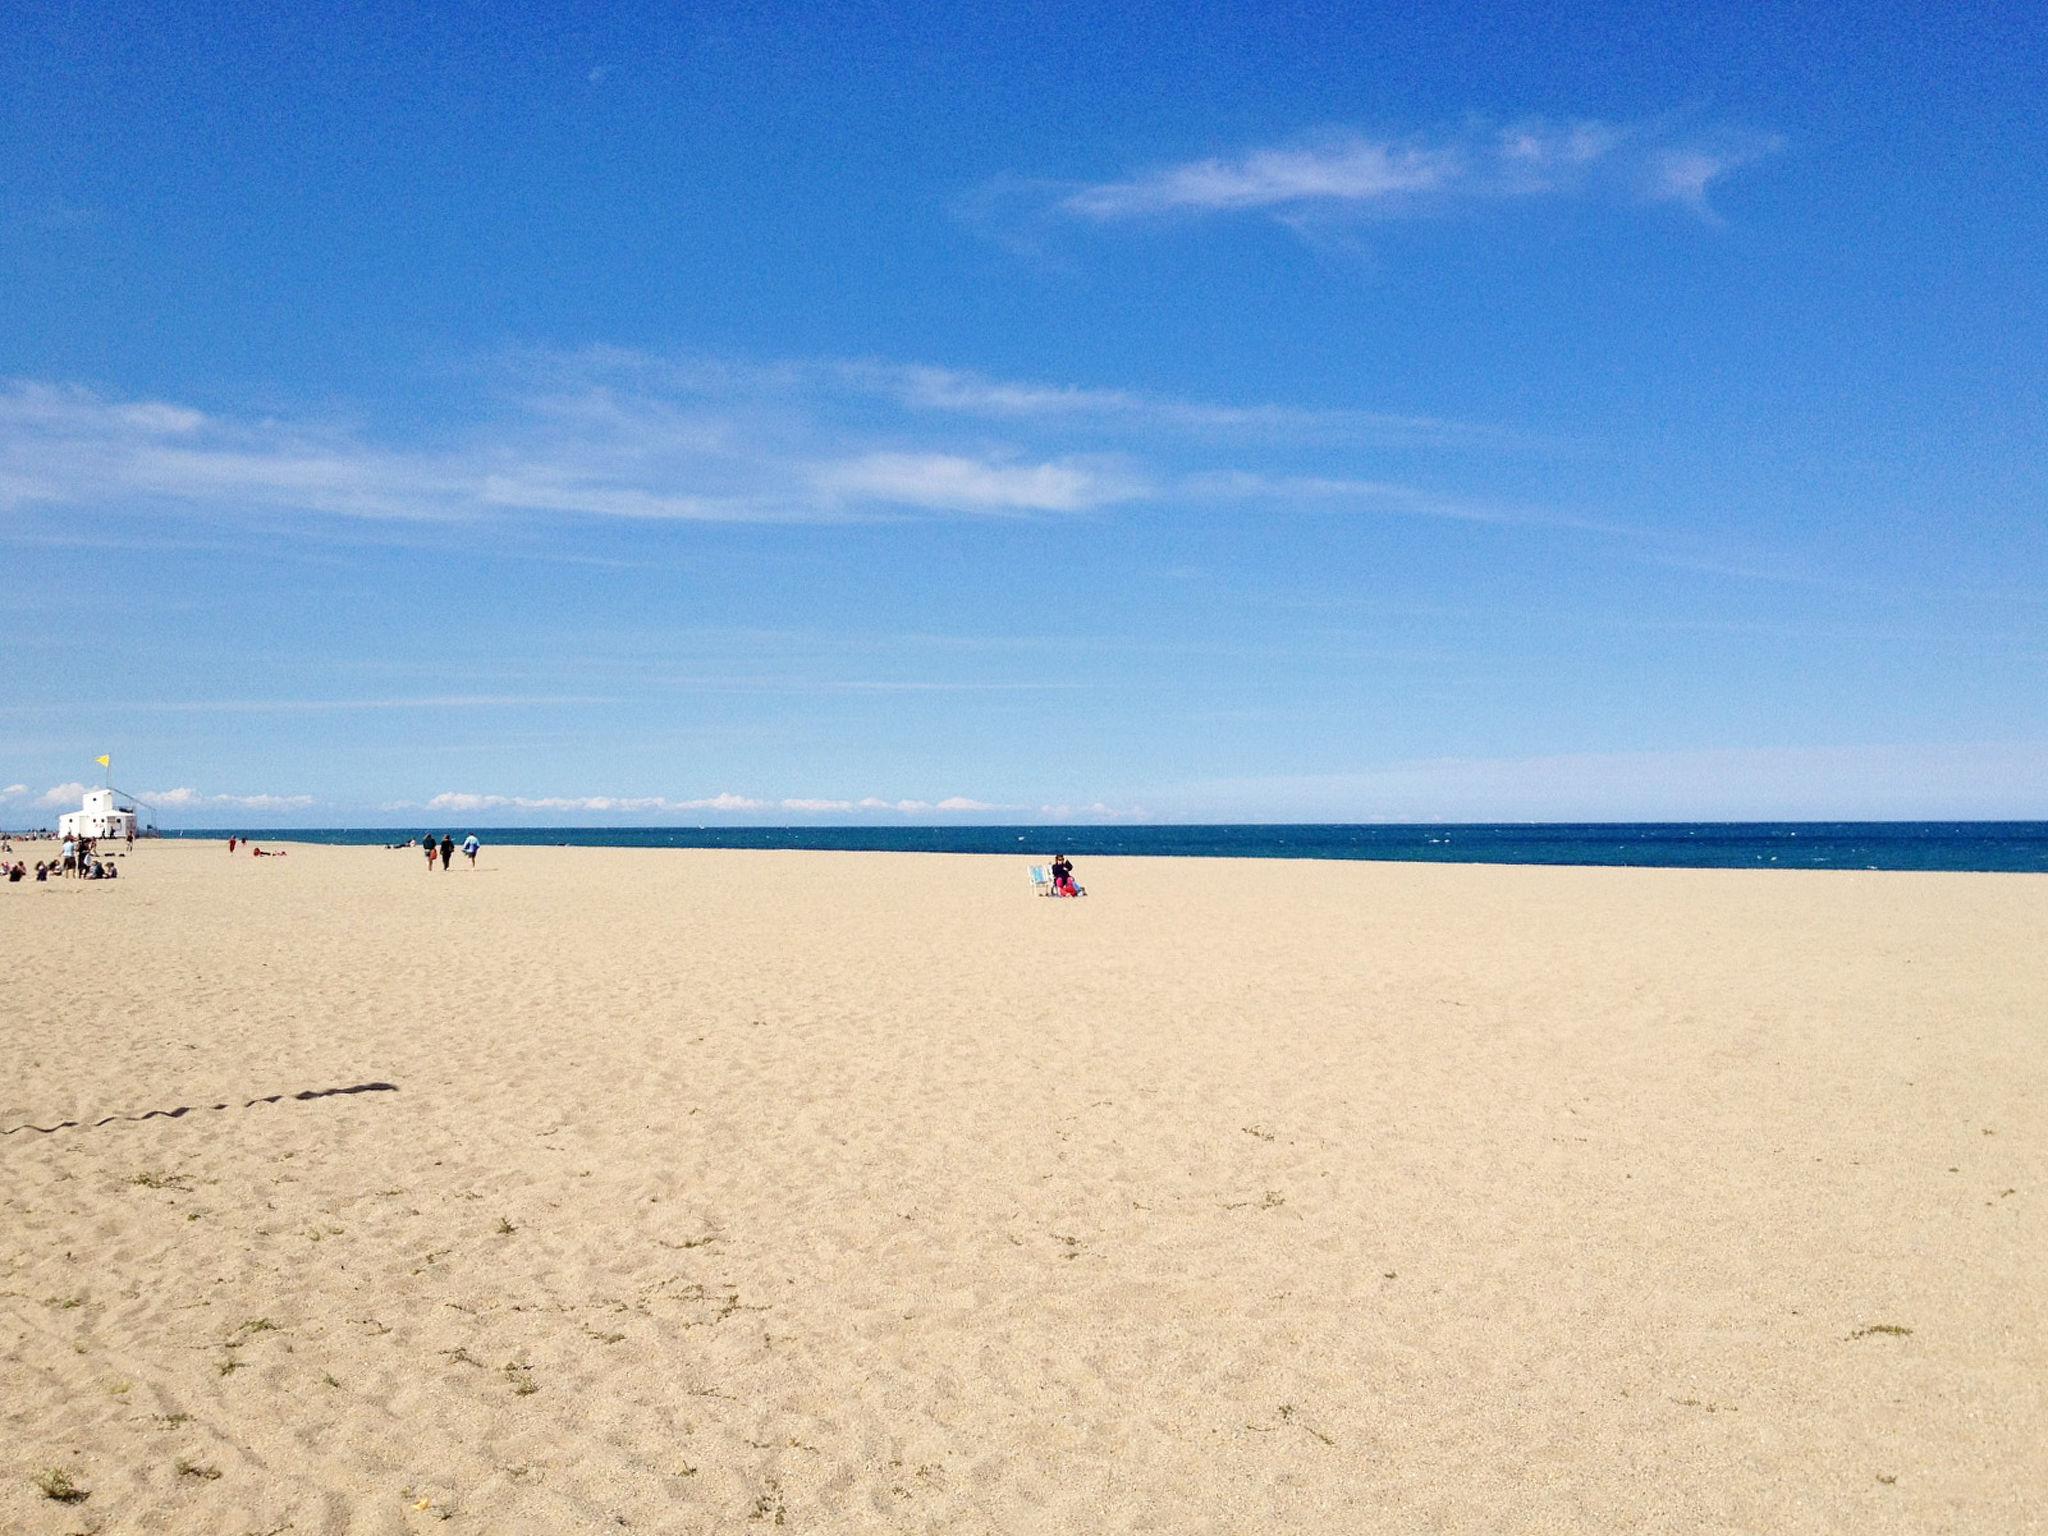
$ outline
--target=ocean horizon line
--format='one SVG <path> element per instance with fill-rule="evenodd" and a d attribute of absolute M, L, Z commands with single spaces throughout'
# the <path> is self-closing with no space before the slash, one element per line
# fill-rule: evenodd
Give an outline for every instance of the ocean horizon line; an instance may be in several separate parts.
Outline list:
<path fill-rule="evenodd" d="M 459 838 L 473 831 L 488 845 L 973 854 L 1034 858 L 1060 851 L 1079 857 L 1198 857 L 1681 868 L 1818 868 L 1913 871 L 2048 873 L 2048 820 L 1960 820 L 1412 823 L 1250 822 L 1111 824 L 986 823 L 967 825 L 493 825 L 475 822 L 435 824 L 434 832 Z M 242 839 L 355 846 L 404 845 L 422 835 L 408 826 L 167 828 L 159 835 L 172 840 Z"/>

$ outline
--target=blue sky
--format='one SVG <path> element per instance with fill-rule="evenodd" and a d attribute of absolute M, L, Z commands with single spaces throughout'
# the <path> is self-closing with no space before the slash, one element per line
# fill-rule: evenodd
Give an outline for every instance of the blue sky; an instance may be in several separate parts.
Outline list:
<path fill-rule="evenodd" d="M 47 820 L 103 751 L 170 824 L 1966 816 L 2048 816 L 2048 295 L 2044 29 L 2029 8 L 1390 8 L 695 8 L 159 8 L 27 2 L 0 41 L 0 822 Z"/>

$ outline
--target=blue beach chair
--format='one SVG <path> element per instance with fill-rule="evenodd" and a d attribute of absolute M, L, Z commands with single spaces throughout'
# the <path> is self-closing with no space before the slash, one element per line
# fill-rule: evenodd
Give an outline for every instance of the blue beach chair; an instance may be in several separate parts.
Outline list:
<path fill-rule="evenodd" d="M 1035 894 L 1049 897 L 1052 893 L 1052 883 L 1049 869 L 1042 865 L 1032 865 L 1029 870 Z"/>

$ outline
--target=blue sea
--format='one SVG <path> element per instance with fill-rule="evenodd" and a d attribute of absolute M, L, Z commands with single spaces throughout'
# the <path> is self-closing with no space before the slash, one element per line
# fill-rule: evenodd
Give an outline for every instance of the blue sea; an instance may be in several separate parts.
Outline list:
<path fill-rule="evenodd" d="M 472 829 L 486 844 L 1011 854 L 1039 859 L 1060 850 L 1079 860 L 1092 856 L 1188 856 L 1694 868 L 1781 868 L 2048 873 L 2048 822 L 1806 822 L 1798 823 L 1711 823 L 1416 825 L 893 826 L 687 827 L 506 827 L 435 825 L 459 840 Z M 243 834 L 255 840 L 377 845 L 402 842 L 424 829 L 254 829 Z M 228 829 L 165 833 L 170 836 L 214 839 L 228 836 Z"/>

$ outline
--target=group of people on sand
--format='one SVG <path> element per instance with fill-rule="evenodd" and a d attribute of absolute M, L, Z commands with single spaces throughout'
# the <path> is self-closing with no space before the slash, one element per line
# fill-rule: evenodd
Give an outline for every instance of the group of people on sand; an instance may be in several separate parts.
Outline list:
<path fill-rule="evenodd" d="M 119 872 L 111 854 L 102 861 L 97 852 L 95 839 L 66 837 L 62 844 L 61 858 L 37 862 L 33 871 L 33 880 L 45 883 L 52 875 L 94 880 L 117 878 Z M 0 859 L 0 873 L 10 883 L 20 883 L 31 876 L 25 861 L 17 860 L 10 864 Z"/>
<path fill-rule="evenodd" d="M 437 842 L 432 834 L 424 835 L 420 841 L 424 847 L 428 870 L 432 871 L 436 866 L 437 860 L 442 870 L 451 867 L 456 847 L 451 835 L 444 833 Z M 461 846 L 461 850 L 468 860 L 473 870 L 481 847 L 479 839 L 472 833 L 467 835 Z"/>
<path fill-rule="evenodd" d="M 287 850 L 264 850 L 237 834 L 228 839 L 227 848 L 231 855 L 235 853 L 239 847 L 246 847 L 253 857 L 287 857 Z"/>

